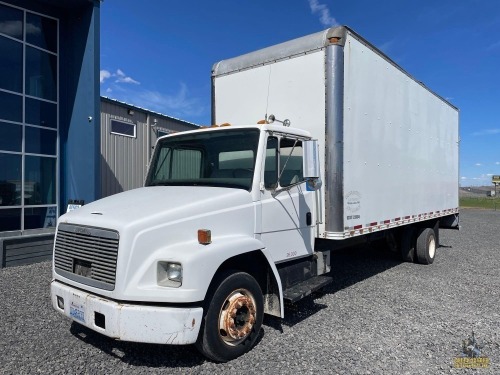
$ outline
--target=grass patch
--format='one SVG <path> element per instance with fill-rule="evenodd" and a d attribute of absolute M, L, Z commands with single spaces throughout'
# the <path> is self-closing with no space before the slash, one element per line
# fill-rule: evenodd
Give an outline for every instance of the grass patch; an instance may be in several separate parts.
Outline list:
<path fill-rule="evenodd" d="M 491 209 L 500 210 L 500 198 L 482 197 L 476 197 L 478 198 L 470 197 L 461 197 L 459 200 L 460 207 L 472 208 L 476 208 Z"/>

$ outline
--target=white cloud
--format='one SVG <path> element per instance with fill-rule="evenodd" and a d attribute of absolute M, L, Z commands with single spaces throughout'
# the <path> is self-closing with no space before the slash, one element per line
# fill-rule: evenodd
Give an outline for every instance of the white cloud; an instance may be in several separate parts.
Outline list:
<path fill-rule="evenodd" d="M 482 164 L 480 163 L 476 163 L 475 166 L 482 166 Z"/>
<path fill-rule="evenodd" d="M 100 83 L 102 83 L 111 76 L 111 73 L 109 71 L 105 70 L 100 70 Z"/>
<path fill-rule="evenodd" d="M 199 99 L 190 95 L 187 85 L 183 83 L 181 83 L 178 91 L 173 94 L 165 94 L 157 91 L 145 90 L 140 91 L 134 99 L 134 103 L 142 107 L 161 112 L 168 115 L 179 116 L 183 116 L 187 115 L 192 116 L 197 116 L 202 114 L 205 109 L 200 103 Z"/>
<path fill-rule="evenodd" d="M 41 34 L 41 28 L 37 26 L 31 24 L 27 24 L 26 27 L 26 33 L 29 34 Z"/>
<path fill-rule="evenodd" d="M 491 183 L 493 174 L 481 174 L 481 175 L 473 177 L 468 177 L 462 176 L 461 179 L 464 183 L 466 183 L 471 186 L 489 186 Z"/>
<path fill-rule="evenodd" d="M 190 93 L 187 85 L 181 82 L 177 90 L 173 90 L 169 93 L 162 92 L 146 88 L 138 81 L 129 76 L 121 69 L 117 69 L 114 73 L 107 70 L 100 70 L 100 83 L 107 83 L 101 86 L 101 93 L 107 96 L 111 96 L 115 99 L 153 111 L 159 112 L 169 116 L 183 118 L 200 116 L 206 112 L 206 106 L 202 106 L 202 100 Z"/>
<path fill-rule="evenodd" d="M 22 32 L 23 22 L 21 21 L 3 21 L 5 22 L 0 22 L 0 32 L 10 35 L 17 35 L 22 36 Z"/>
<path fill-rule="evenodd" d="M 492 129 L 486 129 L 482 130 L 472 133 L 473 136 L 478 136 L 491 135 L 500 134 L 500 128 L 494 128 Z"/>
<path fill-rule="evenodd" d="M 335 18 L 332 17 L 328 8 L 325 4 L 321 4 L 318 0 L 308 0 L 309 4 L 310 7 L 313 15 L 319 15 L 319 19 L 322 26 L 326 27 L 330 27 L 339 25 Z"/>
<path fill-rule="evenodd" d="M 19 35 L 20 36 L 22 35 L 23 21 L 5 21 L 0 23 L 0 32 L 6 34 L 13 36 Z M 26 34 L 41 34 L 41 28 L 32 24 L 27 23 L 26 28 Z"/>
<path fill-rule="evenodd" d="M 116 73 L 112 75 L 114 76 L 112 77 L 116 77 L 116 78 L 115 82 L 120 83 L 126 83 L 139 84 L 141 83 L 126 75 L 121 69 L 117 69 Z"/>
<path fill-rule="evenodd" d="M 494 164 L 499 165 L 500 165 L 500 161 L 498 161 Z"/>
<path fill-rule="evenodd" d="M 115 73 L 111 73 L 110 71 L 106 70 L 100 70 L 100 83 L 102 84 L 108 79 L 112 77 L 115 78 L 115 83 L 127 83 L 135 84 L 139 85 L 141 83 L 136 80 L 125 74 L 121 69 L 117 69 Z"/>

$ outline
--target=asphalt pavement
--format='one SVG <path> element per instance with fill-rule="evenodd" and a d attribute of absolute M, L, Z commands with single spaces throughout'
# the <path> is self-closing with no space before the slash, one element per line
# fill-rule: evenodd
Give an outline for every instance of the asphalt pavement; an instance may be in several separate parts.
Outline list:
<path fill-rule="evenodd" d="M 254 349 L 240 358 L 224 364 L 210 362 L 200 355 L 193 346 L 167 346 L 114 341 L 76 324 L 54 311 L 50 303 L 51 262 L 0 269 L 0 374 L 159 374 L 182 373 L 211 374 L 227 373 L 312 374 L 419 374 L 453 373 L 500 374 L 500 211 L 461 210 L 462 229 L 458 231 L 441 230 L 441 243 L 434 264 L 427 266 L 399 262 L 394 255 L 367 246 L 338 252 L 332 255 L 332 275 L 335 280 L 333 284 L 294 305 L 285 307 L 285 319 L 266 317 L 258 343 Z M 489 368 L 466 370 L 454 367 L 455 359 L 461 357 L 463 341 L 471 338 L 473 331 L 481 356 L 489 360 Z"/>

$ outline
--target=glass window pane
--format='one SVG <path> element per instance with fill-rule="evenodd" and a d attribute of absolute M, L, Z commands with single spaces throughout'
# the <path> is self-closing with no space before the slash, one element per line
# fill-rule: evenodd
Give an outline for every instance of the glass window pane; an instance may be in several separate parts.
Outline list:
<path fill-rule="evenodd" d="M 184 150 L 180 149 L 178 150 L 174 150 L 172 157 L 172 162 L 171 179 L 193 179 L 200 178 L 202 153 L 198 150 Z"/>
<path fill-rule="evenodd" d="M 57 24 L 56 20 L 51 19 L 38 15 L 30 13 L 27 13 L 26 18 L 26 42 L 32 44 L 49 51 L 57 52 Z"/>
<path fill-rule="evenodd" d="M 49 100 L 56 101 L 57 99 L 57 58 L 56 56 L 32 47 L 26 47 L 26 95 L 34 96 Z"/>
<path fill-rule="evenodd" d="M 22 88 L 23 54 L 22 43 L 16 41 L 2 36 L 0 36 L 0 88 L 21 93 L 22 93 Z"/>
<path fill-rule="evenodd" d="M 56 207 L 38 207 L 36 208 L 25 208 L 24 215 L 24 229 L 35 229 L 42 228 L 55 227 L 56 223 Z"/>
<path fill-rule="evenodd" d="M 278 138 L 270 137 L 267 142 L 265 162 L 264 182 L 266 189 L 272 189 L 277 187 L 277 182 L 278 178 L 277 173 L 277 165 L 278 143 Z"/>
<path fill-rule="evenodd" d="M 127 123 L 113 120 L 111 120 L 111 132 L 114 133 L 131 137 L 135 137 L 135 124 L 131 123 Z"/>
<path fill-rule="evenodd" d="M 170 173 L 170 167 L 171 161 L 172 149 L 167 147 L 161 148 L 157 158 L 158 159 L 153 177 L 156 180 L 165 180 L 169 179 Z"/>
<path fill-rule="evenodd" d="M 221 152 L 219 155 L 218 166 L 219 170 L 230 169 L 232 170 L 237 169 L 245 169 L 252 170 L 254 163 L 254 155 L 253 150 L 244 150 L 240 151 L 235 151 Z"/>
<path fill-rule="evenodd" d="M 56 204 L 56 159 L 52 158 L 32 156 L 25 156 L 25 205 L 50 204 Z"/>
<path fill-rule="evenodd" d="M 0 168 L 0 206 L 6 206 L 21 205 L 21 155 L 8 154 L 0 153 L 0 164 L 3 168 Z"/>
<path fill-rule="evenodd" d="M 0 209 L 0 232 L 6 231 L 21 230 L 21 209 Z"/>
<path fill-rule="evenodd" d="M 22 127 L 19 125 L 9 123 L 1 122 L 0 120 L 0 151 L 8 151 L 21 152 L 22 142 Z"/>
<path fill-rule="evenodd" d="M 1 4 L 0 5 L 0 32 L 9 36 L 15 38 L 22 40 L 23 36 L 23 12 L 24 11 Z"/>
<path fill-rule="evenodd" d="M 57 129 L 57 106 L 56 104 L 30 98 L 26 98 L 25 106 L 26 116 L 26 123 L 48 127 L 52 128 Z"/>
<path fill-rule="evenodd" d="M 299 182 L 303 180 L 303 165 L 302 142 L 286 138 L 281 140 L 280 149 L 280 174 L 281 172 L 280 183 L 281 186 L 288 186 Z"/>
<path fill-rule="evenodd" d="M 57 132 L 53 130 L 42 129 L 28 126 L 26 126 L 25 131 L 25 152 L 28 153 L 43 154 L 52 155 L 56 155 L 56 146 Z"/>
<path fill-rule="evenodd" d="M 22 98 L 21 96 L 0 91 L 0 120 L 8 120 L 12 121 L 21 122 L 22 120 Z"/>

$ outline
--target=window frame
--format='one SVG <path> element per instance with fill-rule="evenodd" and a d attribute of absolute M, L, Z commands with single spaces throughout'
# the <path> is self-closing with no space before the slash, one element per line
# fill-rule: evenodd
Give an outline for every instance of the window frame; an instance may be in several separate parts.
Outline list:
<path fill-rule="evenodd" d="M 301 180 L 287 185 L 282 185 L 281 182 L 284 170 L 282 170 L 282 158 L 284 157 L 293 156 L 293 154 L 282 155 L 282 143 L 283 139 L 296 141 L 295 148 L 299 147 L 302 151 L 301 159 L 303 164 L 303 156 L 304 158 L 302 143 L 308 139 L 297 136 L 283 134 L 270 134 L 267 138 L 265 151 L 266 153 L 264 157 L 264 185 L 266 190 L 277 192 L 287 190 L 295 186 L 297 186 L 307 181 L 306 180 L 303 175 L 303 170 Z M 275 166 L 274 176 L 275 180 L 271 185 L 266 180 L 266 171 L 268 146 L 269 140 L 273 140 L 277 139 L 277 145 L 274 162 Z M 288 145 L 286 148 L 290 148 Z"/>
<path fill-rule="evenodd" d="M 122 121 L 114 119 L 110 119 L 110 133 L 116 135 L 120 135 L 125 137 L 137 139 L 137 123 Z M 134 130 L 133 133 L 135 134 L 131 135 L 114 131 L 113 130 L 113 123 L 118 123 L 130 126 L 132 126 Z"/>

